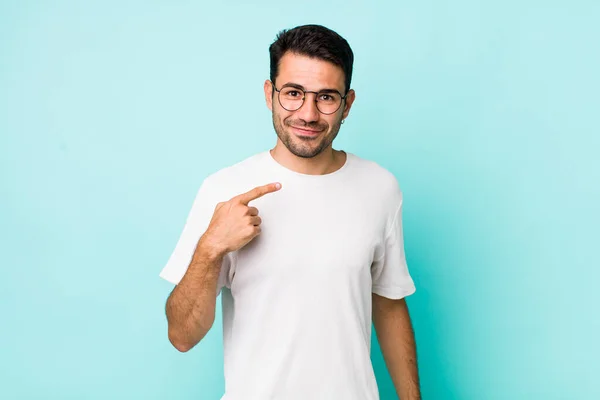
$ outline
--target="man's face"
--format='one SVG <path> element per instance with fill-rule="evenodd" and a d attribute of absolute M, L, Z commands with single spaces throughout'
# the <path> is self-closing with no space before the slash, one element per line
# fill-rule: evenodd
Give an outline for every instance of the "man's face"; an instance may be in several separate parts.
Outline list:
<path fill-rule="evenodd" d="M 297 111 L 288 111 L 282 107 L 278 100 L 278 93 L 274 89 L 271 83 L 268 79 L 264 86 L 267 105 L 272 112 L 274 128 L 280 140 L 290 152 L 299 157 L 308 158 L 315 157 L 330 146 L 337 135 L 343 119 L 347 117 L 355 95 L 353 89 L 349 92 L 346 100 L 342 100 L 340 107 L 335 113 L 329 115 L 321 113 L 317 108 L 315 93 L 306 93 L 304 103 Z M 343 70 L 332 63 L 287 52 L 280 60 L 279 70 L 275 85 L 278 90 L 287 85 L 295 85 L 309 91 L 318 92 L 322 90 L 334 89 L 343 95 L 345 91 L 345 78 Z"/>

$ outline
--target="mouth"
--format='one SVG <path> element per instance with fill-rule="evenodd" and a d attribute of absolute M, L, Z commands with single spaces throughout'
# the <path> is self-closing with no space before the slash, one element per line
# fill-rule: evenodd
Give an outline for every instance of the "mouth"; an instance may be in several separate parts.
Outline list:
<path fill-rule="evenodd" d="M 316 137 L 323 131 L 321 130 L 314 130 L 294 127 L 292 126 L 291 128 L 297 136 L 312 137 Z"/>

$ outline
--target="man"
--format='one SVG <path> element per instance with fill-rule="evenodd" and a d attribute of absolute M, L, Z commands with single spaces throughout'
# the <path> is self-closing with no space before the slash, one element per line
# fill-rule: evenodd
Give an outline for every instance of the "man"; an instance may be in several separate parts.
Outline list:
<path fill-rule="evenodd" d="M 347 42 L 336 33 L 322 26 L 308 25 L 281 32 L 270 47 L 271 73 L 263 88 L 278 139 L 275 147 L 210 175 L 202 182 L 178 243 L 160 275 L 176 285 L 166 302 L 169 341 L 180 351 L 188 351 L 204 337 L 214 322 L 216 297 L 222 293 L 225 376 L 225 393 L 221 400 L 374 400 L 380 398 L 370 358 L 371 320 L 374 324 L 382 352 L 400 399 L 420 399 L 414 338 L 405 298 L 416 290 L 407 268 L 403 245 L 402 216 L 402 194 L 394 175 L 375 163 L 332 148 L 332 144 L 354 101 L 356 92 L 350 90 L 353 54 Z"/>

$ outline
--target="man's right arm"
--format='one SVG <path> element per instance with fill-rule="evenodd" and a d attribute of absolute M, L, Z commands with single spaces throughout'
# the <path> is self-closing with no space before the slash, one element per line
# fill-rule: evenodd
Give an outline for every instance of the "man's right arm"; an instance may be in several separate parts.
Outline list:
<path fill-rule="evenodd" d="M 181 352 L 186 352 L 195 346 L 205 336 L 212 326 L 215 318 L 217 283 L 225 253 L 216 250 L 205 240 L 201 238 L 198 243 L 188 269 L 177 286 L 172 291 L 166 302 L 166 313 L 168 324 L 168 337 L 173 346 Z"/>
<path fill-rule="evenodd" d="M 168 325 L 168 336 L 170 341 L 179 351 L 186 352 L 195 346 L 206 334 L 212 326 L 215 316 L 218 280 L 225 255 L 243 247 L 261 232 L 261 219 L 256 208 L 248 206 L 249 202 L 265 195 L 279 190 L 282 186 L 277 183 L 257 187 L 233 198 L 226 202 L 218 203 L 216 207 L 208 227 L 198 241 L 189 265 L 180 281 L 170 294 L 166 304 L 166 310 Z"/>

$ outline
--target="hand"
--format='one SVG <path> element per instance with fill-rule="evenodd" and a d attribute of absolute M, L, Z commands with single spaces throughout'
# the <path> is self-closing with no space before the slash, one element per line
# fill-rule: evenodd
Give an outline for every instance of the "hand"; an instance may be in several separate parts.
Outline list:
<path fill-rule="evenodd" d="M 234 197 L 228 201 L 218 203 L 216 207 L 210 223 L 202 239 L 218 253 L 223 254 L 237 250 L 243 247 L 258 235 L 261 231 L 260 225 L 262 221 L 258 214 L 258 209 L 254 207 L 249 207 L 248 203 L 265 195 L 279 190 L 282 186 L 278 183 L 273 183 L 266 185 L 257 187 L 247 192 Z"/>

